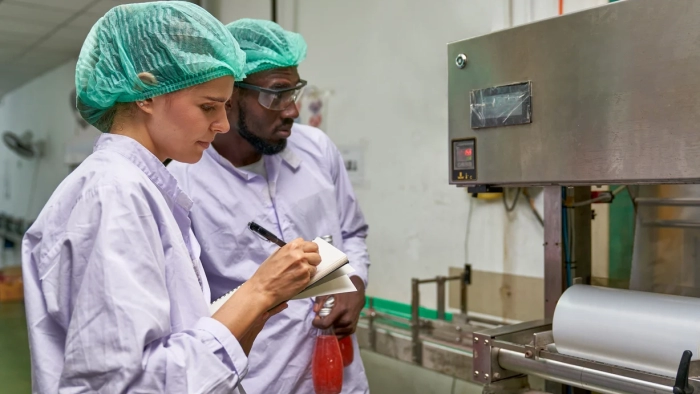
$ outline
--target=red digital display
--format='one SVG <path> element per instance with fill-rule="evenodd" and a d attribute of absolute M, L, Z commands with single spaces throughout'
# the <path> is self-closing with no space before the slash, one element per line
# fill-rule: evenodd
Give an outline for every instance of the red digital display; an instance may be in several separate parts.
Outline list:
<path fill-rule="evenodd" d="M 470 171 L 475 169 L 476 148 L 474 140 L 460 140 L 456 141 L 453 141 L 453 170 L 458 171 Z M 475 174 L 471 174 L 470 176 L 475 176 Z"/>

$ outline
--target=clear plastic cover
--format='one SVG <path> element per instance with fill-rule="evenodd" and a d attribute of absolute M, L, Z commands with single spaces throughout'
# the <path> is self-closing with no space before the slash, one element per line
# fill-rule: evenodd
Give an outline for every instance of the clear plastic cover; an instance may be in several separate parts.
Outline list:
<path fill-rule="evenodd" d="M 531 99 L 531 82 L 525 82 L 521 83 L 494 87 L 470 91 L 471 127 L 474 129 L 514 125 L 531 123 L 532 110 Z"/>

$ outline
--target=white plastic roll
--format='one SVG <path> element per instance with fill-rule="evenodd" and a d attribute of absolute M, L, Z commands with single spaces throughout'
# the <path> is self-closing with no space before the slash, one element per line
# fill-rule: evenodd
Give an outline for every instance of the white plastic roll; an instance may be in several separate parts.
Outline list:
<path fill-rule="evenodd" d="M 700 299 L 581 285 L 575 285 L 566 290 L 557 304 L 553 320 L 553 335 L 557 352 L 568 355 L 666 376 L 675 376 L 684 350 L 692 351 L 694 361 L 700 358 Z"/>

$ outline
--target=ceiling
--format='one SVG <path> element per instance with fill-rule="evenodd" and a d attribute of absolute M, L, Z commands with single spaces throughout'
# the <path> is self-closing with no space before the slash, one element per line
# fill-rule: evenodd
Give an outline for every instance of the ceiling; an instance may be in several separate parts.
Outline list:
<path fill-rule="evenodd" d="M 28 82 L 38 76 L 78 56 L 82 44 L 92 25 L 112 7 L 126 3 L 143 2 L 147 0 L 0 0 L 0 97 Z"/>

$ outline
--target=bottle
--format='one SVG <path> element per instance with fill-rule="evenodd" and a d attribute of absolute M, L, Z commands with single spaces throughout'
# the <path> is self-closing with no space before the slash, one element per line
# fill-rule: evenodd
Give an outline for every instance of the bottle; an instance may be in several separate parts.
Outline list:
<path fill-rule="evenodd" d="M 354 352 L 353 345 L 352 336 L 347 336 L 339 340 L 339 345 L 341 352 L 343 362 L 343 366 L 346 367 L 352 363 L 354 358 Z"/>
<path fill-rule="evenodd" d="M 346 367 L 352 363 L 354 359 L 354 350 L 353 345 L 352 336 L 346 336 L 339 341 L 343 362 L 344 367 Z M 331 309 L 334 304 L 334 296 L 329 296 L 323 306 Z M 332 245 L 333 243 L 333 239 L 332 235 L 326 235 L 319 237 L 322 239 Z"/>
<path fill-rule="evenodd" d="M 312 377 L 314 388 L 316 394 L 338 394 L 342 392 L 343 376 L 343 362 L 337 338 L 334 333 L 332 327 L 324 330 L 319 330 L 314 349 L 312 364 Z M 330 314 L 331 308 L 324 307 L 320 310 L 319 315 L 322 319 Z"/>
<path fill-rule="evenodd" d="M 346 367 L 351 364 L 354 358 L 354 351 L 353 347 L 352 336 L 347 336 L 339 340 L 339 345 L 342 357 L 343 362 L 343 366 Z M 332 309 L 334 305 L 334 297 L 330 296 L 324 304 L 324 308 Z"/>

